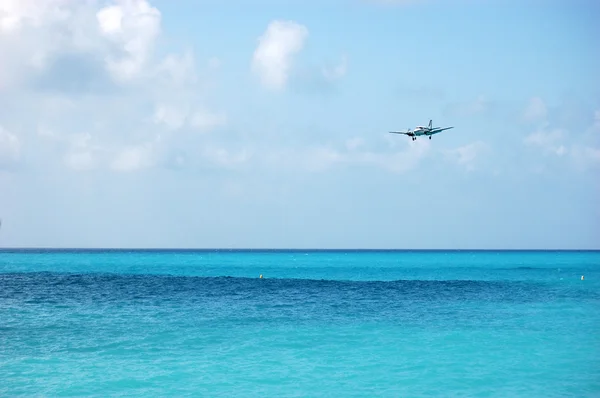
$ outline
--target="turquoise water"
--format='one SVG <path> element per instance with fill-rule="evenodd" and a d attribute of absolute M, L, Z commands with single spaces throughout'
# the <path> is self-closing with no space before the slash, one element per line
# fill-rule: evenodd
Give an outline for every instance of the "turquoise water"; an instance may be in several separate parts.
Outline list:
<path fill-rule="evenodd" d="M 404 396 L 599 397 L 600 389 L 600 252 L 268 251 L 36 251 L 0 250 L 0 396 L 170 396 Z"/>

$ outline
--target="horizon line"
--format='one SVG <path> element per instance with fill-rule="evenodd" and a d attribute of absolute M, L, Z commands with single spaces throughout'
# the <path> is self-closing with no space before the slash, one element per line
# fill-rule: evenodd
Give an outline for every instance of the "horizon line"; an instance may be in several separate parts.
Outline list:
<path fill-rule="evenodd" d="M 140 247 L 42 247 L 28 246 L 0 247 L 0 251 L 106 251 L 211 251 L 235 251 L 239 252 L 244 251 L 267 251 L 271 252 L 284 251 L 343 251 L 350 252 L 354 251 L 369 252 L 385 251 L 392 252 L 413 252 L 417 251 L 424 252 L 431 252 L 435 251 L 444 252 L 482 252 L 486 251 L 507 252 L 520 252 L 524 251 L 549 252 L 593 252 L 600 251 L 600 248 L 593 249 L 587 248 L 570 249 L 560 248 L 487 248 L 457 248 L 453 249 L 447 248 L 295 248 L 291 247 L 287 248 L 269 248 L 265 247 L 255 248 L 199 247 L 178 248 Z"/>

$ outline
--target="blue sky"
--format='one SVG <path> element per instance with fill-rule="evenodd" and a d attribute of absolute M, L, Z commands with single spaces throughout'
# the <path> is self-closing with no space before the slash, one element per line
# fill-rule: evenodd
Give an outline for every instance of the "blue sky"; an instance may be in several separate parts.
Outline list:
<path fill-rule="evenodd" d="M 600 168 L 600 52 L 594 40 L 600 33 L 594 18 L 600 8 L 594 1 L 543 1 L 334 0 L 320 2 L 260 0 L 252 2 L 219 1 L 115 0 L 79 2 L 74 0 L 9 1 L 0 7 L 0 246 L 86 247 L 439 248 L 600 248 L 599 172 Z M 386 132 L 426 124 L 432 118 L 435 125 L 456 127 L 428 140 L 414 140 Z"/>

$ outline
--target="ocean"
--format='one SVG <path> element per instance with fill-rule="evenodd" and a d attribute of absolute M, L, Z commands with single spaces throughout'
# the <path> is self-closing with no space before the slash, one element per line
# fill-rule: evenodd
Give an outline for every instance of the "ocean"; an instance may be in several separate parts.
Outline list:
<path fill-rule="evenodd" d="M 0 396 L 102 396 L 349 397 L 454 397 L 600 397 L 600 251 L 439 251 L 249 250 L 48 250 L 0 249 Z"/>

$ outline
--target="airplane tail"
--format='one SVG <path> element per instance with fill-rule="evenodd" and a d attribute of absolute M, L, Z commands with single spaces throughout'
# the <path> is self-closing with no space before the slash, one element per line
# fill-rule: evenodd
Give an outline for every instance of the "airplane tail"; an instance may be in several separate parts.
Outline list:
<path fill-rule="evenodd" d="M 432 129 L 432 119 L 430 119 L 428 127 L 430 129 Z"/>

